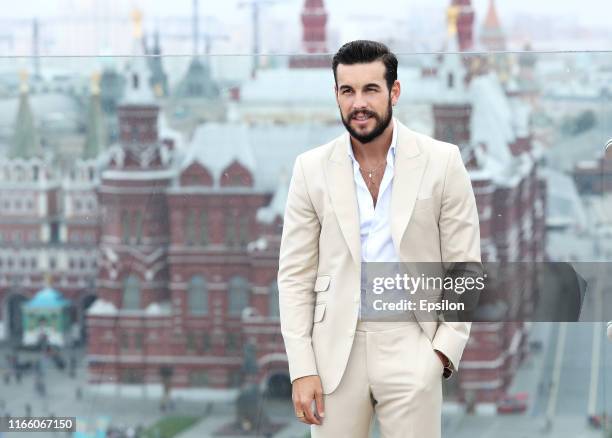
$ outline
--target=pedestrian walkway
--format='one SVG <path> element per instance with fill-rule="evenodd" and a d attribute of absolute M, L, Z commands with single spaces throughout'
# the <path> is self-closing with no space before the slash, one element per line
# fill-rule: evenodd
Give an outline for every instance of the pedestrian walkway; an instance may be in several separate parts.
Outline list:
<path fill-rule="evenodd" d="M 519 366 L 515 375 L 507 391 L 510 394 L 525 392 L 529 394 L 528 403 L 528 409 L 532 411 L 540 392 L 546 390 L 547 377 L 544 373 L 546 366 L 546 361 L 551 341 L 551 334 L 555 323 L 547 322 L 531 322 L 528 334 L 528 343 L 539 342 L 542 346 L 541 351 L 529 351 L 527 356 Z"/>
<path fill-rule="evenodd" d="M 299 422 L 292 415 L 293 413 L 290 400 L 285 401 L 266 401 L 267 406 L 266 411 L 272 422 L 286 424 L 283 428 L 273 435 L 273 438 L 305 438 L 310 436 L 309 431 L 309 426 Z M 233 421 L 235 412 L 233 403 L 232 404 L 217 405 L 213 411 L 206 417 L 189 429 L 176 436 L 176 438 L 199 438 L 214 437 L 213 433 L 225 425 Z M 238 437 L 224 436 L 224 438 L 242 438 L 243 436 Z"/>

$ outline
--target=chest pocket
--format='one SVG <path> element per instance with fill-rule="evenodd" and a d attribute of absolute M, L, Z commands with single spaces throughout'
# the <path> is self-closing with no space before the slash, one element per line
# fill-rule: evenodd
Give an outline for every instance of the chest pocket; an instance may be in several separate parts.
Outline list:
<path fill-rule="evenodd" d="M 413 211 L 415 211 L 432 208 L 433 206 L 433 198 L 431 197 L 427 197 L 429 198 L 418 199 L 415 201 L 415 205 L 414 206 Z"/>

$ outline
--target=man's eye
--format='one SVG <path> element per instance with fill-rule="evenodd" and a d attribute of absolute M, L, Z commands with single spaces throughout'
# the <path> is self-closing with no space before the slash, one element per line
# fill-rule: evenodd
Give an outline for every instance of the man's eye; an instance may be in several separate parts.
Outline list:
<path fill-rule="evenodd" d="M 342 94 L 347 94 L 351 92 L 352 91 L 348 89 L 344 89 L 342 92 Z"/>

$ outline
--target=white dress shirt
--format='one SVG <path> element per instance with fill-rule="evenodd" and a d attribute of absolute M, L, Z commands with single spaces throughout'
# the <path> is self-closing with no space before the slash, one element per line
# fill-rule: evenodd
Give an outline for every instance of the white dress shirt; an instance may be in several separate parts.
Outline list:
<path fill-rule="evenodd" d="M 359 213 L 361 245 L 361 262 L 399 262 L 398 254 L 392 240 L 390 225 L 390 213 L 392 186 L 393 181 L 397 134 L 395 121 L 393 117 L 392 122 L 393 130 L 391 144 L 387 154 L 386 165 L 379 189 L 376 206 L 374 206 L 372 197 L 360 172 L 359 164 L 354 155 L 351 144 L 350 135 L 347 135 L 347 143 L 348 153 L 352 161 Z"/>

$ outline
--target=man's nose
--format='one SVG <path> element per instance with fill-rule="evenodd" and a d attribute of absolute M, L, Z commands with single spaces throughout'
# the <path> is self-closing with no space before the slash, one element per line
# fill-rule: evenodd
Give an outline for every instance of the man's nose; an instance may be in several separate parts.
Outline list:
<path fill-rule="evenodd" d="M 362 94 L 357 93 L 354 98 L 352 107 L 353 111 L 361 109 L 365 109 L 367 107 L 367 103 L 366 100 Z"/>

